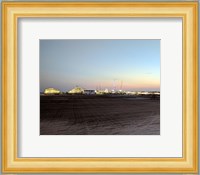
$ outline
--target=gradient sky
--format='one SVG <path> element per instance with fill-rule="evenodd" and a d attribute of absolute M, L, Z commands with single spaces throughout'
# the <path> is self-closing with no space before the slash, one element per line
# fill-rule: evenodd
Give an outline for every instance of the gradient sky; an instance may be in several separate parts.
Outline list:
<path fill-rule="evenodd" d="M 160 91 L 160 40 L 117 40 L 106 39 L 98 40 L 100 39 L 87 40 L 83 39 L 81 40 L 40 40 L 40 91 L 42 92 L 46 88 L 51 87 L 56 88 L 64 92 L 70 90 L 76 86 L 79 86 L 85 89 L 104 89 L 106 88 L 110 90 L 114 89 L 119 90 L 122 86 L 122 90 L 153 91 Z"/>

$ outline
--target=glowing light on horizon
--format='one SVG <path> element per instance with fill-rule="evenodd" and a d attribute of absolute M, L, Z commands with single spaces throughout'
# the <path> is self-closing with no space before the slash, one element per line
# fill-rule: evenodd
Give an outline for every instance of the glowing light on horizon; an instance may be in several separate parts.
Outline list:
<path fill-rule="evenodd" d="M 44 90 L 44 94 L 60 94 L 62 92 L 58 90 L 53 88 L 48 88 Z"/>

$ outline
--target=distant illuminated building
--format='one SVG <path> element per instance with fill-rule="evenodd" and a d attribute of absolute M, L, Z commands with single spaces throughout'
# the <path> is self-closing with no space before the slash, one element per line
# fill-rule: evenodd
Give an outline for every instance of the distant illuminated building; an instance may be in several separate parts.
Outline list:
<path fill-rule="evenodd" d="M 149 92 L 145 91 L 140 91 L 136 93 L 139 95 L 146 95 L 151 94 Z"/>
<path fill-rule="evenodd" d="M 95 90 L 84 90 L 84 94 L 90 95 L 94 95 L 95 94 Z"/>
<path fill-rule="evenodd" d="M 131 95 L 136 95 L 138 93 L 134 91 L 127 91 L 126 94 Z"/>
<path fill-rule="evenodd" d="M 160 95 L 160 92 L 156 91 L 127 91 L 126 94 L 131 95 L 150 95 L 155 94 L 156 95 Z"/>
<path fill-rule="evenodd" d="M 113 89 L 112 88 L 111 93 L 115 93 L 115 90 Z"/>
<path fill-rule="evenodd" d="M 104 93 L 109 93 L 109 91 L 110 90 L 106 89 L 105 88 Z"/>
<path fill-rule="evenodd" d="M 110 93 L 109 92 L 109 90 L 107 89 L 103 90 L 96 90 L 95 93 L 99 95 L 106 94 Z"/>
<path fill-rule="evenodd" d="M 157 95 L 160 95 L 160 92 L 156 92 L 153 94 Z"/>
<path fill-rule="evenodd" d="M 84 89 L 80 87 L 76 87 L 71 90 L 67 92 L 69 93 L 72 94 L 83 94 L 84 93 Z"/>
<path fill-rule="evenodd" d="M 44 90 L 44 94 L 60 94 L 61 92 L 59 90 L 52 88 L 48 88 Z"/>

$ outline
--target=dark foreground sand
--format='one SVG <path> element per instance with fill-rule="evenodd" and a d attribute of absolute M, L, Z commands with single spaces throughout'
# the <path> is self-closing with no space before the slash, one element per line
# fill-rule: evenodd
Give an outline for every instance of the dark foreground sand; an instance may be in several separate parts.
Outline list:
<path fill-rule="evenodd" d="M 88 95 L 65 95 L 43 96 L 43 94 L 40 98 L 40 134 L 43 135 L 160 135 L 160 99 L 152 99 L 148 97 L 143 98 L 123 97 L 119 97 Z"/>

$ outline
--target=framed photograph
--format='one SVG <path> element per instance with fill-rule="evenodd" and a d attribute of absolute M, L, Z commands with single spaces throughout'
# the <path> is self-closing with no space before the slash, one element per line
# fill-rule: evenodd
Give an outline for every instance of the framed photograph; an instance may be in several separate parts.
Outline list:
<path fill-rule="evenodd" d="M 2 172 L 7 173 L 198 173 L 198 2 L 57 2 L 2 2 L 3 53 L 2 58 L 2 143 Z"/>
<path fill-rule="evenodd" d="M 40 40 L 40 135 L 160 135 L 160 40 L 130 39 L 83 39 L 49 40 Z"/>

